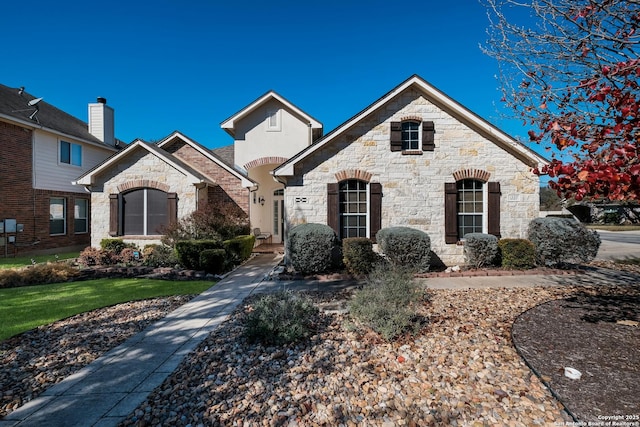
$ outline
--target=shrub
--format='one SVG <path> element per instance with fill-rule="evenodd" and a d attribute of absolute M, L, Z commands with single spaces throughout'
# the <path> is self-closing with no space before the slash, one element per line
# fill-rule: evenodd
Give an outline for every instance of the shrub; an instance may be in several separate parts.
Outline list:
<path fill-rule="evenodd" d="M 216 206 L 208 205 L 202 209 L 195 211 L 186 217 L 162 229 L 162 243 L 168 246 L 174 246 L 178 241 L 187 240 L 203 240 L 218 239 L 227 240 L 239 235 L 246 235 L 250 233 L 248 216 L 241 208 L 232 203 L 222 203 Z"/>
<path fill-rule="evenodd" d="M 318 310 L 308 298 L 304 298 L 287 291 L 283 291 L 278 293 L 259 296 L 251 305 L 252 310 L 248 314 L 245 320 L 245 336 L 251 341 L 260 341 L 266 344 L 280 345 L 295 342 L 307 337 L 313 333 L 314 316 L 318 314 Z"/>
<path fill-rule="evenodd" d="M 559 266 L 577 262 L 588 262 L 594 259 L 597 254 L 600 244 L 600 238 L 596 232 L 588 229 L 573 219 L 555 218 L 536 218 L 529 223 L 528 238 L 536 248 L 536 260 L 539 265 L 548 266 L 555 265 Z"/>
<path fill-rule="evenodd" d="M 354 274 L 368 274 L 379 259 L 379 257 L 373 250 L 373 244 L 371 240 L 366 238 L 345 238 L 342 242 L 343 261 L 348 270 Z"/>
<path fill-rule="evenodd" d="M 79 271 L 72 266 L 66 263 L 48 263 L 44 264 L 38 264 L 17 270 L 15 269 L 0 270 L 0 288 L 8 288 L 44 284 L 65 282 L 71 280 L 79 275 Z"/>
<path fill-rule="evenodd" d="M 176 243 L 175 248 L 178 262 L 186 268 L 196 270 L 202 270 L 202 267 L 200 263 L 200 255 L 202 251 L 209 249 L 219 249 L 223 248 L 223 242 L 219 239 L 211 239 L 207 240 L 198 240 L 180 241 Z"/>
<path fill-rule="evenodd" d="M 119 255 L 112 251 L 91 247 L 87 247 L 79 254 L 78 261 L 81 265 L 88 266 L 105 266 L 118 264 L 120 261 Z"/>
<path fill-rule="evenodd" d="M 224 246 L 228 253 L 229 258 L 234 262 L 241 262 L 247 259 L 251 256 L 255 242 L 255 236 L 251 235 L 242 235 L 229 240 L 224 240 Z"/>
<path fill-rule="evenodd" d="M 530 269 L 535 267 L 535 246 L 528 239 L 502 239 L 498 241 L 498 246 L 501 258 L 501 264 L 504 269 Z"/>
<path fill-rule="evenodd" d="M 394 267 L 389 268 L 389 265 L 378 264 L 368 276 L 366 285 L 355 293 L 349 305 L 349 309 L 352 316 L 361 323 L 368 326 L 381 335 L 385 340 L 390 341 L 417 326 L 417 305 L 422 299 L 419 286 L 413 279 L 413 275 L 410 269 Z"/>
<path fill-rule="evenodd" d="M 303 274 L 308 274 L 324 272 L 330 270 L 336 257 L 336 252 L 339 252 L 338 239 L 333 229 L 326 225 L 320 224 L 308 223 L 298 225 L 292 228 L 289 235 L 289 246 L 291 262 L 294 269 Z"/>
<path fill-rule="evenodd" d="M 118 256 L 125 248 L 130 248 L 135 249 L 135 245 L 125 243 L 122 239 L 112 238 L 105 239 L 101 239 L 100 246 L 102 250 L 114 252 Z"/>
<path fill-rule="evenodd" d="M 498 258 L 498 238 L 493 235 L 481 233 L 470 233 L 465 235 L 464 236 L 464 253 L 466 264 L 475 268 L 479 268 L 495 264 Z"/>
<path fill-rule="evenodd" d="M 162 245 L 152 244 L 145 246 L 142 253 L 143 257 L 143 265 L 151 267 L 172 267 L 179 263 L 174 248 Z"/>
<path fill-rule="evenodd" d="M 227 251 L 224 249 L 204 249 L 200 254 L 200 259 L 199 261 L 201 269 L 208 273 L 215 274 L 219 274 L 225 271 L 227 264 Z"/>
<path fill-rule="evenodd" d="M 390 227 L 379 230 L 376 235 L 376 239 L 380 249 L 393 265 L 406 267 L 420 272 L 429 270 L 431 246 L 430 237 L 425 233 L 419 230 L 407 227 Z"/>
<path fill-rule="evenodd" d="M 121 263 L 128 265 L 141 263 L 141 255 L 140 251 L 135 248 L 129 247 L 125 247 L 120 253 L 118 257 Z"/>

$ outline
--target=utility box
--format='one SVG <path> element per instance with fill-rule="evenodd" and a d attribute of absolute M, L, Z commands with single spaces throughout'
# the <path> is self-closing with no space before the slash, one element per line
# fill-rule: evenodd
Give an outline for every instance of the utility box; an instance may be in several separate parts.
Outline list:
<path fill-rule="evenodd" d="M 16 219 L 5 219 L 4 222 L 4 233 L 16 233 L 17 229 L 17 223 Z"/>

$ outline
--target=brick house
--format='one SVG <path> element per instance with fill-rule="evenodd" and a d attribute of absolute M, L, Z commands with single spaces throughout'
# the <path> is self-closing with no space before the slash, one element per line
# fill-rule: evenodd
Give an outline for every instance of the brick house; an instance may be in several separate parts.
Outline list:
<path fill-rule="evenodd" d="M 441 92 L 415 74 L 328 134 L 275 168 L 271 174 L 285 185 L 284 205 L 287 226 L 308 222 L 329 224 L 340 237 L 367 237 L 373 239 L 380 228 L 392 226 L 407 226 L 425 231 L 431 237 L 432 249 L 445 264 L 464 263 L 462 239 L 466 233 L 479 232 L 513 238 L 524 237 L 529 222 L 539 215 L 539 178 L 530 171 L 544 163 L 545 159 Z"/>
<path fill-rule="evenodd" d="M 0 84 L 0 195 L 0 257 L 38 251 L 67 250 L 82 248 L 88 245 L 90 240 L 90 227 L 89 218 L 91 207 L 89 194 L 80 187 L 72 185 L 72 181 L 79 175 L 100 163 L 119 150 L 120 142 L 114 138 L 114 113 L 103 98 L 88 105 L 89 124 L 84 122 L 29 94 L 22 88 L 11 88 Z"/>

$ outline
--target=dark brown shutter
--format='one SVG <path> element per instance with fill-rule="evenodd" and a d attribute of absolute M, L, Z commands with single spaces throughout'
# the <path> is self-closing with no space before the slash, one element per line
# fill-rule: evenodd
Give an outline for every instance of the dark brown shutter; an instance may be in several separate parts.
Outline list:
<path fill-rule="evenodd" d="M 434 139 L 435 129 L 433 121 L 426 121 L 422 123 L 422 151 L 434 151 L 435 147 Z"/>
<path fill-rule="evenodd" d="M 110 213 L 109 226 L 109 236 L 119 236 L 119 194 L 109 194 L 109 209 Z"/>
<path fill-rule="evenodd" d="M 453 244 L 457 243 L 458 239 L 457 209 L 457 183 L 445 183 L 445 243 L 449 244 Z"/>
<path fill-rule="evenodd" d="M 327 225 L 331 227 L 336 233 L 339 237 L 341 235 L 339 227 L 339 183 L 327 183 Z"/>
<path fill-rule="evenodd" d="M 382 185 L 379 183 L 369 183 L 370 203 L 370 238 L 375 242 L 377 232 L 381 229 L 382 192 Z"/>
<path fill-rule="evenodd" d="M 402 122 L 391 122 L 390 140 L 390 145 L 391 151 L 402 151 Z"/>
<path fill-rule="evenodd" d="M 501 194 L 499 182 L 488 182 L 488 234 L 491 234 L 499 238 L 501 237 L 500 228 L 500 198 Z"/>
<path fill-rule="evenodd" d="M 167 221 L 168 219 L 168 226 L 177 222 L 177 204 L 178 200 L 177 193 L 167 193 L 168 214 Z"/>

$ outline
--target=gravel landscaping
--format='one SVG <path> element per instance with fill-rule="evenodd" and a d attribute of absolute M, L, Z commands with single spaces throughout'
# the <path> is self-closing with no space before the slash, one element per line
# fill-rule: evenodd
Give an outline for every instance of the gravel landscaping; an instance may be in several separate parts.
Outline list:
<path fill-rule="evenodd" d="M 623 333 L 636 335 L 603 335 L 615 330 L 612 322 L 591 322 L 594 326 L 564 346 L 565 335 L 575 331 L 575 325 L 560 329 L 564 334 L 553 335 L 554 326 L 565 320 L 585 326 L 585 313 L 604 315 L 607 311 L 585 312 L 596 287 L 538 287 L 526 288 L 429 291 L 430 297 L 421 308 L 422 331 L 393 343 L 383 342 L 378 336 L 355 325 L 345 313 L 322 311 L 315 320 L 316 332 L 307 342 L 283 347 L 269 347 L 248 343 L 243 336 L 242 320 L 251 307 L 251 299 L 246 300 L 225 323 L 212 333 L 147 400 L 123 421 L 121 426 L 310 425 L 501 425 L 520 426 L 564 424 L 574 420 L 523 360 L 515 346 L 573 414 L 582 420 L 625 410 L 615 400 L 637 405 L 638 400 L 628 400 L 640 394 L 637 369 L 625 372 L 627 382 L 604 382 L 589 396 L 574 393 L 578 387 L 561 388 L 564 380 L 559 369 L 570 362 L 555 359 L 550 344 L 578 368 L 576 352 L 569 352 L 581 339 L 592 348 L 603 347 L 602 363 L 611 361 L 613 352 L 625 354 L 617 358 L 620 367 L 632 363 L 637 367 L 638 327 L 627 326 Z M 0 343 L 0 417 L 7 414 L 153 322 L 187 301 L 190 297 L 172 297 L 117 305 L 77 316 L 25 333 Z M 638 317 L 638 286 L 625 287 L 624 312 L 614 311 L 614 319 Z M 335 307 L 351 297 L 350 291 L 308 294 L 318 305 Z M 604 379 L 612 365 L 601 363 L 602 370 L 584 369 L 582 374 L 596 380 Z M 611 396 L 606 406 L 592 404 L 591 396 Z M 611 296 L 614 288 L 597 294 Z M 628 389 L 628 394 L 620 395 L 621 386 Z"/>

